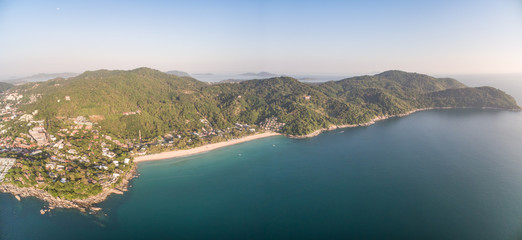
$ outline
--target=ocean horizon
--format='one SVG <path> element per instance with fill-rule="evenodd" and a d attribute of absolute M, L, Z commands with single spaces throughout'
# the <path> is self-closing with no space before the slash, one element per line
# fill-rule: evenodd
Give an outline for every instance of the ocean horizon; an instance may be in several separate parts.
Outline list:
<path fill-rule="evenodd" d="M 0 240 L 95 240 L 166 239 L 187 240 L 390 239 L 522 240 L 522 13 L 522 0 L 490 1 L 293 1 L 0 1 Z"/>

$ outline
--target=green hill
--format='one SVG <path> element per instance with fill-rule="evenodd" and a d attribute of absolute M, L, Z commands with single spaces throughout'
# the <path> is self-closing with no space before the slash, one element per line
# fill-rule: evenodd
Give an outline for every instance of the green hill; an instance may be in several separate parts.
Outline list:
<path fill-rule="evenodd" d="M 516 108 L 517 105 L 515 99 L 502 91 L 491 87 L 479 87 L 475 88 L 450 89 L 428 93 L 423 96 L 423 100 L 426 107 L 450 106 L 451 107 L 466 107 L 489 108 L 505 108 L 507 109 Z"/>
<path fill-rule="evenodd" d="M 40 110 L 39 118 L 52 119 L 62 117 L 91 116 L 91 118 L 102 119 L 100 123 L 107 131 L 120 136 L 137 136 L 138 130 L 142 130 L 144 137 L 151 137 L 160 135 L 167 131 L 167 126 L 181 129 L 195 127 L 191 124 L 186 124 L 184 119 L 197 119 L 196 105 L 209 99 L 201 93 L 201 88 L 207 84 L 191 78 L 180 77 L 145 68 L 141 68 L 130 71 L 111 71 L 103 70 L 91 72 L 86 72 L 74 78 L 66 80 L 56 79 L 40 84 L 35 88 L 27 89 L 28 93 L 35 94 L 41 93 L 43 97 L 35 103 L 27 105 L 26 108 Z M 126 115 L 124 113 L 140 111 L 140 114 Z"/>
<path fill-rule="evenodd" d="M 214 128 L 221 129 L 232 126 L 236 123 L 256 124 L 269 117 L 277 117 L 286 124 L 282 131 L 287 134 L 302 135 L 333 124 L 358 124 L 367 122 L 378 116 L 400 114 L 417 108 L 434 107 L 490 107 L 512 109 L 519 108 L 511 96 L 493 88 L 468 88 L 463 84 L 453 79 L 445 78 L 436 78 L 421 74 L 396 71 L 388 71 L 372 76 L 357 77 L 315 85 L 303 83 L 289 77 L 280 77 L 231 83 L 208 84 L 189 77 L 181 77 L 146 68 L 140 68 L 129 71 L 113 71 L 103 70 L 86 72 L 76 77 L 67 79 L 56 79 L 41 83 L 33 83 L 15 87 L 20 91 L 24 92 L 24 96 L 36 95 L 41 97 L 35 102 L 26 104 L 23 108 L 28 111 L 39 110 L 38 118 L 53 121 L 63 118 L 84 116 L 98 122 L 104 131 L 122 138 L 136 138 L 140 130 L 144 138 L 152 138 L 173 131 L 181 132 L 192 131 L 206 126 L 200 119 L 206 119 Z"/>
<path fill-rule="evenodd" d="M 320 90 L 329 96 L 358 105 L 370 110 L 375 114 L 380 115 L 388 115 L 399 114 L 417 108 L 424 107 L 424 105 L 416 101 L 418 97 L 425 93 L 450 89 L 461 88 L 465 88 L 465 85 L 453 79 L 445 78 L 436 78 L 421 74 L 398 71 L 388 71 L 372 76 L 367 76 L 355 77 L 342 80 L 329 82 L 319 85 Z"/>
<path fill-rule="evenodd" d="M 169 74 L 174 75 L 181 77 L 191 77 L 189 73 L 181 71 L 173 70 L 172 71 L 168 71 L 165 73 Z"/>
<path fill-rule="evenodd" d="M 0 92 L 3 92 L 13 87 L 14 85 L 9 83 L 1 82 L 0 83 Z"/>

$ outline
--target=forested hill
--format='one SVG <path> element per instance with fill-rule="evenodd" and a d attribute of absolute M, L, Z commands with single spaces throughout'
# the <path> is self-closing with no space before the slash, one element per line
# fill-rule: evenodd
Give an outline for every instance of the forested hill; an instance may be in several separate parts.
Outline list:
<path fill-rule="evenodd" d="M 14 85 L 9 83 L 1 82 L 0 83 L 0 92 L 3 92 L 13 87 Z"/>
<path fill-rule="evenodd" d="M 476 88 L 469 88 L 454 79 L 442 78 L 434 78 L 426 75 L 396 71 L 389 71 L 372 76 L 357 77 L 315 85 L 303 83 L 289 77 L 281 77 L 232 83 L 207 84 L 189 77 L 179 77 L 148 68 L 141 68 L 129 71 L 113 71 L 103 70 L 86 72 L 76 77 L 67 79 L 56 79 L 40 83 L 30 83 L 15 87 L 12 91 L 18 91 L 24 95 L 24 110 L 29 111 L 39 110 L 36 118 L 57 121 L 57 119 L 84 116 L 98 122 L 104 131 L 123 138 L 135 138 L 140 130 L 144 138 L 151 138 L 175 131 L 190 131 L 207 126 L 200 120 L 205 119 L 215 128 L 220 129 L 232 126 L 236 123 L 257 124 L 269 117 L 278 117 L 280 122 L 286 123 L 281 132 L 293 135 L 301 135 L 335 124 L 359 124 L 367 122 L 376 116 L 401 114 L 417 108 L 436 107 L 485 107 L 511 109 L 519 109 L 514 99 L 500 90 L 488 87 Z"/>
<path fill-rule="evenodd" d="M 393 115 L 403 113 L 407 109 L 425 108 L 434 107 L 475 107 L 480 108 L 484 107 L 497 108 L 514 109 L 519 108 L 514 98 L 499 90 L 490 87 L 470 88 L 454 79 L 448 78 L 435 78 L 427 75 L 393 70 L 384 72 L 373 76 L 363 76 L 345 79 L 340 81 L 333 81 L 322 84 L 318 87 L 327 95 L 336 98 L 362 106 L 374 112 L 378 115 Z"/>

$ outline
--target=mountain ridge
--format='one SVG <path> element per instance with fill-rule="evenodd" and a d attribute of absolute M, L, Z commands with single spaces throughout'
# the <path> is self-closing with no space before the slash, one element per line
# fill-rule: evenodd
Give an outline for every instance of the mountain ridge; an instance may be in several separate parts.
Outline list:
<path fill-rule="evenodd" d="M 393 70 L 370 76 L 362 76 L 316 84 L 307 84 L 290 77 L 277 77 L 243 81 L 236 83 L 225 83 L 209 84 L 190 77 L 180 77 L 149 68 L 138 68 L 130 71 L 112 70 L 88 71 L 68 80 L 56 79 L 45 82 L 24 84 L 15 88 L 26 96 L 35 95 L 42 96 L 33 102 L 25 104 L 23 108 L 28 111 L 39 110 L 38 119 L 54 119 L 58 117 L 95 116 L 104 116 L 100 123 L 108 133 L 124 138 L 136 138 L 139 131 L 145 139 L 160 136 L 168 132 L 193 131 L 206 126 L 199 119 L 207 119 L 211 125 L 217 128 L 224 128 L 232 126 L 238 122 L 256 125 L 268 118 L 276 117 L 286 124 L 280 132 L 291 135 L 305 135 L 318 129 L 325 128 L 331 125 L 356 124 L 365 123 L 378 116 L 402 114 L 415 109 L 430 107 L 460 107 L 464 106 L 515 109 L 519 108 L 514 99 L 500 90 L 492 88 L 470 88 L 454 79 L 446 78 L 436 78 L 426 75 Z M 122 114 L 126 112 L 134 112 L 140 110 L 140 114 L 129 116 Z M 64 100 L 66 95 L 71 100 Z"/>
<path fill-rule="evenodd" d="M 188 73 L 183 71 L 174 70 L 169 71 L 165 72 L 168 74 L 175 75 L 181 77 L 190 77 L 192 76 Z"/>
<path fill-rule="evenodd" d="M 14 84 L 16 85 L 31 82 L 40 82 L 49 80 L 57 78 L 67 78 L 74 77 L 80 74 L 76 73 L 68 72 L 64 72 L 62 73 L 40 73 L 33 75 L 24 77 L 8 79 L 1 81 L 4 82 Z"/>

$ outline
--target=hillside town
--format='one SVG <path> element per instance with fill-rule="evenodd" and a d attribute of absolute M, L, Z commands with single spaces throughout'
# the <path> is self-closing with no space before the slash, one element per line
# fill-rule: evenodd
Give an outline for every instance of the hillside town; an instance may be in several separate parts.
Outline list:
<path fill-rule="evenodd" d="M 98 125 L 81 116 L 69 119 L 64 119 L 50 123 L 43 120 L 35 120 L 38 110 L 27 114 L 18 108 L 24 96 L 16 92 L 7 91 L 1 95 L 0 112 L 0 158 L 0 181 L 22 187 L 32 187 L 43 189 L 54 196 L 69 199 L 83 198 L 101 193 L 103 189 L 115 187 L 133 167 L 132 157 L 127 146 L 107 135 L 101 133 Z M 65 96 L 63 100 L 67 101 L 71 97 Z M 35 96 L 29 96 L 30 100 Z"/>
<path fill-rule="evenodd" d="M 101 193 L 105 189 L 113 189 L 129 179 L 124 179 L 134 168 L 133 157 L 171 150 L 191 148 L 211 143 L 234 139 L 264 131 L 278 131 L 285 125 L 276 118 L 267 118 L 259 126 L 237 123 L 233 126 L 223 129 L 216 129 L 205 117 L 199 120 L 203 127 L 187 131 L 173 131 L 155 139 L 141 139 L 141 131 L 138 139 L 120 139 L 105 133 L 96 119 L 91 116 L 79 116 L 72 118 L 48 119 L 44 120 L 38 119 L 38 110 L 27 113 L 18 108 L 23 105 L 23 101 L 32 102 L 39 96 L 25 96 L 15 91 L 7 91 L 1 94 L 0 113 L 0 182 L 14 185 L 19 187 L 41 189 L 56 197 L 67 199 L 81 199 Z M 123 116 L 141 114 L 140 110 L 122 113 Z M 70 101 L 71 96 L 63 96 L 63 101 Z"/>

